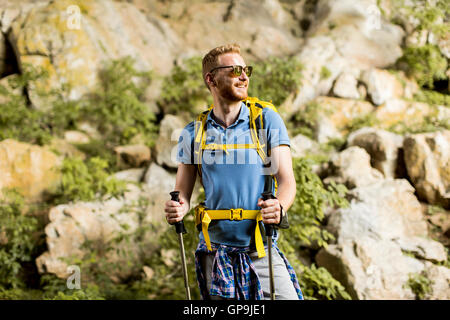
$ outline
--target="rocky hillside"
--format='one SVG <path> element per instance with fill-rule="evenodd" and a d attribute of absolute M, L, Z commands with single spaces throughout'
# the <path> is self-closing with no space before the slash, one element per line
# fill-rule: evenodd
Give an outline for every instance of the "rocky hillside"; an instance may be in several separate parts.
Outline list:
<path fill-rule="evenodd" d="M 184 298 L 176 238 L 163 219 L 163 206 L 175 184 L 176 166 L 173 155 L 180 130 L 211 101 L 202 83 L 200 58 L 211 48 L 228 43 L 240 43 L 246 62 L 255 66 L 249 94 L 274 102 L 288 126 L 297 180 L 297 198 L 289 214 L 296 226 L 285 232 L 280 243 L 294 264 L 307 299 L 450 299 L 450 275 L 448 250 L 450 245 L 450 43 L 449 4 L 442 0 L 395 1 L 391 0 L 285 0 L 173 1 L 151 0 L 53 0 L 26 1 L 0 0 L 0 293 L 0 299 L 139 299 Z M 192 292 L 198 298 L 192 256 L 197 236 L 191 215 L 185 221 L 190 228 L 186 240 Z M 74 278 L 73 265 L 80 269 L 81 284 L 77 291 L 70 289 L 65 280 Z M 191 206 L 200 201 L 204 190 L 197 184 Z"/>

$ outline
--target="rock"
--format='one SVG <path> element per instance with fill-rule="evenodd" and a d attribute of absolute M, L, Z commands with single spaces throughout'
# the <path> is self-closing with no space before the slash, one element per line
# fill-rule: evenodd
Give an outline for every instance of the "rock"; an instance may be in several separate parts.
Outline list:
<path fill-rule="evenodd" d="M 151 158 L 150 153 L 150 149 L 145 145 L 128 145 L 124 146 L 120 146 L 113 148 L 117 156 L 117 160 L 120 167 L 140 167 L 148 164 Z"/>
<path fill-rule="evenodd" d="M 308 32 L 308 36 L 314 36 L 328 34 L 332 37 L 340 54 L 348 60 L 363 67 L 372 67 L 383 68 L 392 65 L 402 54 L 401 48 L 404 31 L 398 26 L 390 23 L 382 19 L 376 0 L 365 0 L 356 2 L 349 0 L 322 0 L 317 3 L 316 10 L 316 16 Z"/>
<path fill-rule="evenodd" d="M 65 158 L 70 157 L 70 158 L 75 157 L 84 160 L 86 159 L 86 154 L 81 151 L 76 147 L 69 142 L 67 140 L 55 137 L 52 137 L 52 138 L 49 145 L 50 150 L 56 154 L 60 156 Z"/>
<path fill-rule="evenodd" d="M 420 204 L 414 195 L 414 189 L 406 179 L 387 179 L 378 181 L 370 185 L 356 188 L 350 191 L 349 196 L 351 200 L 349 208 L 340 208 L 332 214 L 328 221 L 327 229 L 336 236 L 336 242 L 320 250 L 316 257 L 318 265 L 326 268 L 343 284 L 354 299 L 415 299 L 414 293 L 406 286 L 410 273 L 420 273 L 429 268 L 428 260 L 435 261 L 441 261 L 446 258 L 445 251 L 441 243 L 427 239 L 427 226 L 424 220 Z M 445 299 L 446 294 L 440 293 L 436 298 Z M 440 284 L 446 279 L 438 275 Z M 409 255 L 412 250 L 414 257 Z"/>
<path fill-rule="evenodd" d="M 379 127 L 385 129 L 393 129 L 407 127 L 413 127 L 420 126 L 427 116 L 431 116 L 435 114 L 435 109 L 426 103 L 409 101 L 402 99 L 392 99 L 377 107 L 374 113 L 376 119 L 379 123 Z"/>
<path fill-rule="evenodd" d="M 402 250 L 412 254 L 418 258 L 427 260 L 435 262 L 444 262 L 447 258 L 447 254 L 443 245 L 439 242 L 425 238 L 415 236 L 417 237 L 407 237 L 399 239 L 394 239 L 399 245 Z"/>
<path fill-rule="evenodd" d="M 344 72 L 340 74 L 335 83 L 333 87 L 333 94 L 338 97 L 350 99 L 358 99 L 360 98 L 360 94 L 357 88 L 357 80 L 352 74 Z"/>
<path fill-rule="evenodd" d="M 324 180 L 324 183 L 329 183 L 331 179 L 337 183 L 345 184 L 350 189 L 357 187 L 370 185 L 384 178 L 383 177 L 382 173 L 370 166 L 370 155 L 363 149 L 356 146 L 352 146 L 339 153 L 335 154 L 331 157 L 329 168 L 331 175 Z"/>
<path fill-rule="evenodd" d="M 48 194 L 56 190 L 60 182 L 61 174 L 58 168 L 62 163 L 62 159 L 46 148 L 16 141 L 11 139 L 7 139 L 0 142 L 0 180 L 0 190 L 3 188 L 14 188 L 22 194 L 27 202 L 40 202 L 44 200 Z"/>
<path fill-rule="evenodd" d="M 94 90 L 98 82 L 98 71 L 102 68 L 105 61 L 130 56 L 136 60 L 135 67 L 139 70 L 152 70 L 159 74 L 165 75 L 170 71 L 174 57 L 178 48 L 178 40 L 165 23 L 149 13 L 146 18 L 136 7 L 127 3 L 104 0 L 77 2 L 76 10 L 72 12 L 66 9 L 74 3 L 69 0 L 53 1 L 43 7 L 34 8 L 26 14 L 21 15 L 12 23 L 9 39 L 15 50 L 20 67 L 29 62 L 36 67 L 41 67 L 49 73 L 49 79 L 39 79 L 34 86 L 29 87 L 31 101 L 34 106 L 40 109 L 48 108 L 50 98 L 40 94 L 39 89 L 48 92 L 52 89 L 60 90 L 62 86 L 69 87 L 64 93 L 68 99 L 78 99 L 83 95 Z"/>
<path fill-rule="evenodd" d="M 133 168 L 135 169 L 130 169 L 121 171 L 114 173 L 114 177 L 119 180 L 122 180 L 130 182 L 134 182 L 138 183 L 142 181 L 143 177 L 144 177 L 145 169 L 139 168 Z"/>
<path fill-rule="evenodd" d="M 142 270 L 144 275 L 144 279 L 147 280 L 151 280 L 153 278 L 154 274 L 154 270 L 151 268 L 147 266 L 143 266 L 143 270 Z"/>
<path fill-rule="evenodd" d="M 314 153 L 318 152 L 319 148 L 318 144 L 313 140 L 301 134 L 297 134 L 296 136 L 291 139 L 291 147 L 292 157 L 302 157 L 306 155 L 310 152 Z"/>
<path fill-rule="evenodd" d="M 450 130 L 437 131 L 438 132 L 409 135 L 405 137 L 403 145 L 405 162 L 408 174 L 412 181 L 420 198 L 425 200 L 431 204 L 440 204 L 446 208 L 450 208 Z"/>
<path fill-rule="evenodd" d="M 159 136 L 156 142 L 155 146 L 156 160 L 159 165 L 165 165 L 174 168 L 178 167 L 176 160 L 177 149 L 178 139 L 182 130 L 187 123 L 181 117 L 168 114 L 161 120 Z"/>
<path fill-rule="evenodd" d="M 429 262 L 425 262 L 425 267 L 427 278 L 431 280 L 431 287 L 432 291 L 430 295 L 426 298 L 430 300 L 450 300 L 450 293 L 449 289 L 450 283 L 450 268 L 443 266 L 438 266 Z"/>
<path fill-rule="evenodd" d="M 147 170 L 144 177 L 144 181 L 149 191 L 150 206 L 149 211 L 152 218 L 157 221 L 165 221 L 164 212 L 165 202 L 170 199 L 169 193 L 174 190 L 175 187 L 176 175 L 168 172 L 159 166 L 155 163 L 151 163 Z"/>
<path fill-rule="evenodd" d="M 372 239 L 368 237 L 356 240 L 348 240 L 339 245 L 329 245 L 327 249 L 322 248 L 316 256 L 316 261 L 318 265 L 329 270 L 333 277 L 342 283 L 348 292 L 354 300 L 395 300 L 406 299 L 413 300 L 415 297 L 411 290 L 403 288 L 409 278 L 409 273 L 420 273 L 423 269 L 423 264 L 420 262 L 403 254 L 398 246 L 389 241 Z"/>
<path fill-rule="evenodd" d="M 336 51 L 336 47 L 333 39 L 327 36 L 316 36 L 318 37 L 307 38 L 305 43 L 300 52 L 295 57 L 303 64 L 304 68 L 301 73 L 301 82 L 300 87 L 291 107 L 287 111 L 291 113 L 297 112 L 305 104 L 319 96 L 328 94 L 332 87 L 333 83 L 341 72 L 351 68 L 345 59 Z M 321 71 L 325 69 L 329 71 L 329 76 L 325 78 L 321 77 Z M 358 71 L 353 71 L 357 73 Z"/>
<path fill-rule="evenodd" d="M 164 209 L 166 200 L 170 200 L 170 192 L 175 190 L 176 175 L 167 171 L 163 168 L 155 163 L 151 163 L 145 174 L 144 180 L 147 190 L 150 203 L 148 209 L 149 217 L 154 221 L 166 222 Z M 200 193 L 199 189 L 201 186 L 199 180 L 197 178 L 191 198 L 190 205 L 191 208 L 195 207 L 198 203 L 197 199 Z"/>
<path fill-rule="evenodd" d="M 90 139 L 88 135 L 82 132 L 73 130 L 69 130 L 64 132 L 64 139 L 68 142 L 74 144 L 84 144 L 89 143 Z"/>
<path fill-rule="evenodd" d="M 289 13 L 285 11 L 277 0 L 269 0 L 261 1 L 251 0 L 245 1 L 240 0 L 231 2 L 190 2 L 167 4 L 163 10 L 166 14 L 168 24 L 177 34 L 180 39 L 184 39 L 185 47 L 191 48 L 195 54 L 202 56 L 215 47 L 228 43 L 239 43 L 245 56 L 250 56 L 254 59 L 266 59 L 271 56 L 280 56 L 291 55 L 298 52 L 303 39 L 292 36 L 291 30 L 299 28 Z"/>
<path fill-rule="evenodd" d="M 126 193 L 123 199 L 112 198 L 105 201 L 83 202 L 59 205 L 51 209 L 49 215 L 50 223 L 46 226 L 45 231 L 48 250 L 36 259 L 36 264 L 40 273 L 52 273 L 61 278 L 66 278 L 68 264 L 75 259 L 81 259 L 90 252 L 96 249 L 98 263 L 106 263 L 112 267 L 106 272 L 108 276 L 116 282 L 140 271 L 134 268 L 141 263 L 139 251 L 143 247 L 139 247 L 132 236 L 138 227 L 142 227 L 142 217 L 139 217 L 139 212 L 130 209 L 140 198 L 145 197 L 145 190 L 141 191 L 139 187 L 133 184 L 128 184 Z M 139 245 L 149 242 L 155 236 L 153 231 L 151 235 L 145 233 Z M 130 237 L 128 241 L 116 241 L 121 234 Z M 90 244 L 87 248 L 86 243 Z"/>
<path fill-rule="evenodd" d="M 347 142 L 347 146 L 357 146 L 365 149 L 370 156 L 370 162 L 371 166 L 378 170 L 387 178 L 392 178 L 403 177 L 404 173 L 402 169 L 403 165 L 403 154 L 401 149 L 403 145 L 403 137 L 399 135 L 383 130 L 369 127 L 365 127 L 352 132 L 348 137 Z"/>
<path fill-rule="evenodd" d="M 387 71 L 383 70 L 375 69 L 371 69 L 366 71 L 362 73 L 362 80 L 366 85 L 370 96 L 372 101 L 376 105 L 380 105 L 391 99 L 399 98 L 403 96 L 403 89 L 402 84 L 398 81 L 396 77 Z"/>
<path fill-rule="evenodd" d="M 370 103 L 364 101 L 327 97 L 318 97 L 309 103 L 309 105 L 305 105 L 297 111 L 301 114 L 314 113 L 314 119 L 308 119 L 314 123 L 313 126 L 315 138 L 319 143 L 325 143 L 332 139 L 339 138 L 349 133 L 347 127 L 354 119 L 365 116 L 373 112 L 374 108 Z"/>

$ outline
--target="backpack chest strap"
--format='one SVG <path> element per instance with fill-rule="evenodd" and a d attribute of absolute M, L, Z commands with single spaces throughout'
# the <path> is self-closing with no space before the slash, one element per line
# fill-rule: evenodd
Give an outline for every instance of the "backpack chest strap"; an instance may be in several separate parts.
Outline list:
<path fill-rule="evenodd" d="M 259 226 L 259 222 L 262 221 L 262 215 L 260 210 L 247 210 L 240 208 L 235 209 L 217 210 L 211 210 L 206 208 L 202 205 L 198 205 L 195 209 L 195 213 L 196 223 L 197 226 L 201 224 L 201 227 L 208 250 L 212 251 L 211 243 L 210 238 L 208 232 L 209 225 L 212 220 L 235 220 L 239 221 L 245 219 L 256 220 L 255 235 L 255 243 L 259 258 L 263 257 L 266 255 L 262 238 L 261 231 Z"/>

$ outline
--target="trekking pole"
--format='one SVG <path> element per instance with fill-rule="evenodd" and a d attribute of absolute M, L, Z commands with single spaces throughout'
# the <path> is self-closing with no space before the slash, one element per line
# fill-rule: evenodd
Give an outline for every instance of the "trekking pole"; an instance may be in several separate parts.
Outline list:
<path fill-rule="evenodd" d="M 264 224 L 266 236 L 267 236 L 268 250 L 268 262 L 269 272 L 270 294 L 270 299 L 275 301 L 275 294 L 274 277 L 273 273 L 272 250 L 273 225 L 269 224 Z M 265 184 L 264 191 L 262 194 L 262 198 L 264 201 L 269 199 L 273 199 L 276 197 L 272 193 L 272 185 L 273 181 L 271 175 L 265 175 Z"/>
<path fill-rule="evenodd" d="M 186 292 L 186 296 L 187 300 L 191 300 L 191 298 L 188 280 L 187 266 L 186 263 L 185 252 L 183 240 L 183 233 L 187 233 L 186 229 L 185 229 L 183 221 L 179 221 L 174 224 L 176 232 L 178 235 L 182 265 L 183 270 L 184 282 Z M 172 200 L 178 202 L 179 202 L 179 191 L 172 191 L 171 193 L 170 191 L 171 199 Z"/>

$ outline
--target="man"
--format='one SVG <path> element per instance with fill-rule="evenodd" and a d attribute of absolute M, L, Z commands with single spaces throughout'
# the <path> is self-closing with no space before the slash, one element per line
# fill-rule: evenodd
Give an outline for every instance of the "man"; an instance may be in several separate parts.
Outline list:
<path fill-rule="evenodd" d="M 193 146 L 197 127 L 195 121 L 187 125 L 179 139 L 177 159 L 179 163 L 176 181 L 175 190 L 180 191 L 179 202 L 167 200 L 165 208 L 167 222 L 171 224 L 181 221 L 190 208 L 190 200 L 197 174 L 201 177 L 206 199 L 198 214 L 199 223 L 202 227 L 199 237 L 199 245 L 196 251 L 196 264 L 197 278 L 203 299 L 261 299 L 270 297 L 267 247 L 262 242 L 260 223 L 278 225 L 287 219 L 286 212 L 293 203 L 296 191 L 296 184 L 293 172 L 289 138 L 283 121 L 274 108 L 266 108 L 262 110 L 264 129 L 267 133 L 267 143 L 271 148 L 268 152 L 273 166 L 277 169 L 274 173 L 278 186 L 275 199 L 262 200 L 261 194 L 264 190 L 264 173 L 263 162 L 258 155 L 256 148 L 248 148 L 252 139 L 249 127 L 249 107 L 242 101 L 247 101 L 247 91 L 252 68 L 246 66 L 238 45 L 226 45 L 211 50 L 203 59 L 203 78 L 213 97 L 213 105 L 211 110 L 205 114 L 205 131 L 200 168 L 195 161 L 194 154 L 199 154 Z M 276 299 L 303 299 L 295 273 L 287 260 L 275 244 L 273 252 L 272 250 Z M 222 218 L 214 219 L 214 213 L 229 212 L 230 219 Z"/>

